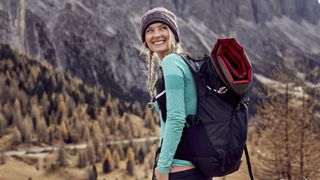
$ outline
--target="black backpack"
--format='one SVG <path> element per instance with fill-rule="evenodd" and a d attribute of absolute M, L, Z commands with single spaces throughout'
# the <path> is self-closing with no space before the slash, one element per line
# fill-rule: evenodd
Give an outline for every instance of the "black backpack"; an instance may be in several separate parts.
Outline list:
<path fill-rule="evenodd" d="M 197 91 L 197 111 L 196 115 L 189 115 L 186 120 L 186 124 L 184 128 L 183 133 L 174 158 L 190 161 L 208 177 L 215 177 L 224 176 L 238 170 L 240 166 L 243 150 L 245 149 L 248 167 L 251 179 L 253 179 L 249 157 L 246 146 L 248 122 L 248 107 L 249 99 L 246 94 L 240 96 L 228 89 L 218 75 L 215 70 L 210 57 L 205 55 L 203 59 L 199 60 L 195 60 L 186 54 L 179 54 L 185 61 L 188 65 L 192 73 L 195 80 Z M 166 122 L 166 102 L 164 81 L 163 77 L 157 81 L 156 86 L 158 95 L 153 100 L 157 102 L 161 111 L 162 119 Z M 161 151 L 161 146 L 157 152 L 157 154 Z"/>

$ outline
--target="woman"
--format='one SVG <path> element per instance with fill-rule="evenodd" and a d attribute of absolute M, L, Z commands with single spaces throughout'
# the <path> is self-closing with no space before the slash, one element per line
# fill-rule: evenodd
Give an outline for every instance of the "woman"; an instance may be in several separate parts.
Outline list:
<path fill-rule="evenodd" d="M 148 89 L 151 99 L 161 92 L 155 92 L 155 86 L 156 82 L 161 76 L 161 71 L 153 72 L 153 66 L 156 56 L 161 60 L 161 67 L 165 85 L 166 103 L 166 114 L 161 116 L 157 101 L 155 104 L 160 115 L 161 123 L 160 140 L 161 138 L 161 150 L 155 171 L 155 173 L 157 180 L 177 179 L 194 180 L 204 180 L 211 179 L 204 175 L 189 161 L 176 158 L 175 157 L 178 145 L 181 139 L 182 132 L 186 122 L 186 117 L 189 115 L 194 115 L 196 112 L 196 89 L 194 79 L 188 66 L 181 56 L 177 54 L 182 52 L 177 24 L 175 15 L 167 9 L 160 7 L 147 11 L 142 17 L 141 22 L 141 37 L 142 41 L 149 52 L 148 63 Z"/>

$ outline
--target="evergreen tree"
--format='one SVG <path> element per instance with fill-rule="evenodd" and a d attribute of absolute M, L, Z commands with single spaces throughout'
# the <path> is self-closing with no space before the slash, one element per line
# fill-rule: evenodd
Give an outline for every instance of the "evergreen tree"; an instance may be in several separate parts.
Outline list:
<path fill-rule="evenodd" d="M 0 165 L 2 165 L 6 163 L 6 158 L 4 154 L 5 153 L 0 153 Z"/>
<path fill-rule="evenodd" d="M 135 160 L 134 153 L 131 147 L 130 146 L 127 150 L 127 158 L 126 156 L 127 162 L 126 167 L 127 173 L 128 175 L 133 176 L 134 176 L 135 166 Z"/>
<path fill-rule="evenodd" d="M 111 152 L 109 148 L 106 148 L 105 155 L 103 163 L 103 171 L 104 173 L 108 173 L 112 171 L 114 167 L 114 163 L 113 158 L 111 154 Z"/>
<path fill-rule="evenodd" d="M 143 148 L 140 148 L 138 151 L 137 159 L 140 164 L 143 164 L 144 162 L 145 156 L 145 152 L 144 154 Z"/>
<path fill-rule="evenodd" d="M 60 167 L 66 167 L 68 164 L 66 158 L 66 154 L 65 150 L 64 143 L 61 143 L 61 144 L 58 151 L 57 161 L 57 165 Z"/>
<path fill-rule="evenodd" d="M 22 137 L 21 133 L 17 127 L 14 127 L 13 130 L 12 143 L 15 145 L 22 143 Z"/>
<path fill-rule="evenodd" d="M 79 152 L 78 155 L 78 160 L 77 167 L 82 168 L 86 167 L 87 165 L 88 160 L 88 156 L 86 152 Z"/>
<path fill-rule="evenodd" d="M 2 137 L 7 126 L 7 123 L 4 117 L 0 111 L 0 139 Z"/>
<path fill-rule="evenodd" d="M 134 160 L 135 159 L 131 159 L 127 160 L 126 168 L 127 172 L 128 175 L 133 176 L 134 176 L 135 167 Z"/>
<path fill-rule="evenodd" d="M 94 165 L 93 164 L 92 168 L 89 169 L 88 175 L 88 179 L 91 180 L 96 180 L 98 176 L 96 166 Z"/>
<path fill-rule="evenodd" d="M 95 164 L 96 162 L 96 157 L 94 147 L 92 140 L 88 140 L 90 141 L 87 143 L 87 153 L 90 164 Z"/>
<path fill-rule="evenodd" d="M 39 118 L 37 121 L 36 134 L 37 132 L 38 137 L 38 141 L 42 143 L 47 142 L 48 142 L 48 132 L 46 124 L 43 118 Z"/>
<path fill-rule="evenodd" d="M 32 137 L 32 126 L 31 128 L 32 123 L 31 118 L 28 116 L 27 116 L 18 124 L 18 128 L 21 134 L 22 140 L 22 142 L 27 144 L 31 143 Z"/>
<path fill-rule="evenodd" d="M 114 162 L 114 166 L 117 170 L 119 168 L 120 158 L 120 156 L 117 150 L 114 150 L 112 154 L 112 155 Z"/>

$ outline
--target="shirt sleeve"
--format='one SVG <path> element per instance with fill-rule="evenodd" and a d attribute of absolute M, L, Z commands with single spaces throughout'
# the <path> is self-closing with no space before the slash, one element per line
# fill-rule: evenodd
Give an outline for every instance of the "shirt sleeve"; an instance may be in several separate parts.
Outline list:
<path fill-rule="evenodd" d="M 165 127 L 162 142 L 161 152 L 159 158 L 157 166 L 158 170 L 161 174 L 167 174 L 170 172 L 170 168 L 178 145 L 180 141 L 182 133 L 185 123 L 185 116 L 186 118 L 185 109 L 185 101 L 184 92 L 185 86 L 184 75 L 183 71 L 179 65 L 182 61 L 180 56 L 176 54 L 170 54 L 165 57 L 162 62 L 162 66 L 165 84 L 166 94 L 166 101 L 167 115 Z"/>

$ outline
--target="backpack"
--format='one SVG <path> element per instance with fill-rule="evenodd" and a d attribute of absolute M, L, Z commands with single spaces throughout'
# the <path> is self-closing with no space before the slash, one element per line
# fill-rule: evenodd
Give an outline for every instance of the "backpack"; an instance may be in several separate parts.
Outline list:
<path fill-rule="evenodd" d="M 191 115 L 187 116 L 186 123 L 174 158 L 191 161 L 194 165 L 208 177 L 215 177 L 224 176 L 238 170 L 240 166 L 242 154 L 245 148 L 247 154 L 246 144 L 248 123 L 248 106 L 249 100 L 247 93 L 241 96 L 230 90 L 226 86 L 219 76 L 214 67 L 212 59 L 206 55 L 200 60 L 195 60 L 185 54 L 177 54 L 181 56 L 188 65 L 193 75 L 196 84 L 197 94 L 197 111 L 196 115 Z M 164 79 L 163 76 L 156 82 L 156 88 L 158 95 L 152 100 L 157 102 L 161 112 L 162 119 L 166 122 L 166 103 Z M 253 178 L 250 165 L 249 156 L 246 157 L 251 179 Z M 158 155 L 161 150 L 161 145 L 157 152 Z"/>

